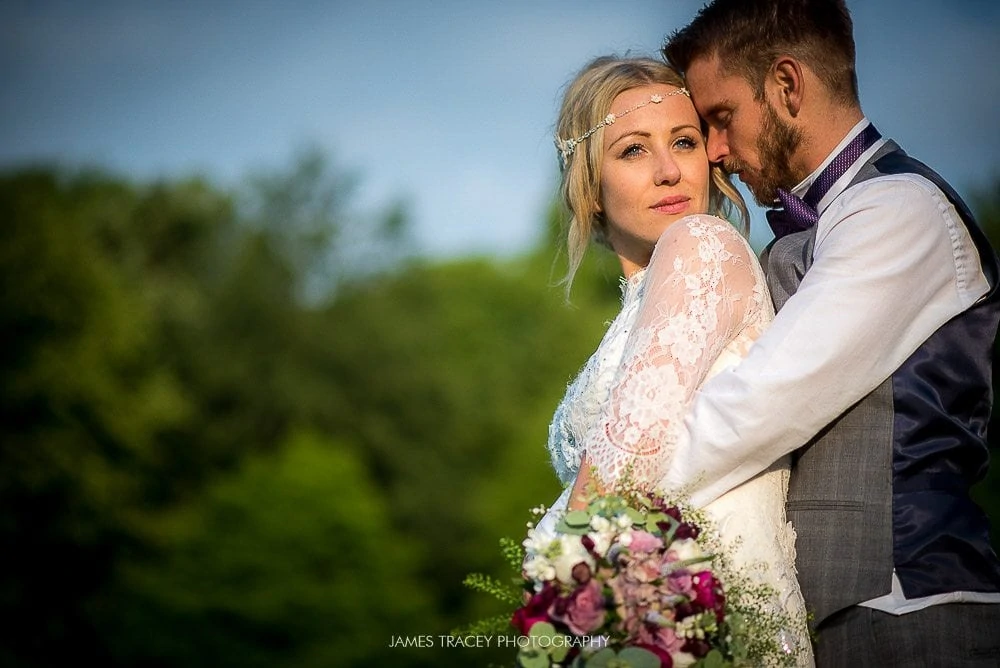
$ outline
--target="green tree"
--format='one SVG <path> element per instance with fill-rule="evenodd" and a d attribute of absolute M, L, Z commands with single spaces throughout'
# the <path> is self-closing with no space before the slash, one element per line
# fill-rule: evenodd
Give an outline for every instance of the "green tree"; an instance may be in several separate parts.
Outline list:
<path fill-rule="evenodd" d="M 388 649 L 390 630 L 412 628 L 430 612 L 427 585 L 412 576 L 417 544 L 393 529 L 393 511 L 351 449 L 312 432 L 295 433 L 275 452 L 250 455 L 234 470 L 209 483 L 203 496 L 163 514 L 154 523 L 161 558 L 129 564 L 107 600 L 105 625 L 113 631 L 113 658 L 122 665 L 235 666 L 386 666 L 404 655 Z"/>
<path fill-rule="evenodd" d="M 0 366 L 4 436 L 0 451 L 0 501 L 5 509 L 0 529 L 0 602 L 7 618 L 1 633 L 7 666 L 32 657 L 42 661 L 63 646 L 76 646 L 84 654 L 100 656 L 100 643 L 87 617 L 86 602 L 107 583 L 119 553 L 133 545 L 137 509 L 142 505 L 150 472 L 156 468 L 158 438 L 184 420 L 190 406 L 177 383 L 157 362 L 153 281 L 138 284 L 132 279 L 150 268 L 167 273 L 194 235 L 202 212 L 211 218 L 228 211 L 228 201 L 194 180 L 173 186 L 184 211 L 175 210 L 180 235 L 162 235 L 154 221 L 140 232 L 148 243 L 134 244 L 140 214 L 160 189 L 142 192 L 121 181 L 91 171 L 69 176 L 53 170 L 36 169 L 0 176 L 0 216 L 6 221 L 0 250 L 0 330 L 5 334 Z"/>

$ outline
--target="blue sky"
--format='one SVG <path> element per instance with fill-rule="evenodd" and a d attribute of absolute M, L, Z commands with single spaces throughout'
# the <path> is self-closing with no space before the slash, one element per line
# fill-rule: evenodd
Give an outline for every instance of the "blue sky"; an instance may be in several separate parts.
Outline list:
<path fill-rule="evenodd" d="M 524 249 L 538 237 L 542 212 L 555 187 L 556 161 L 550 137 L 562 85 L 591 57 L 607 53 L 655 54 L 665 35 L 694 16 L 701 0 L 637 0 L 627 3 L 557 0 L 375 0 L 348 2 L 179 1 L 0 1 L 0 166 L 52 159 L 68 165 L 96 164 L 138 179 L 201 173 L 227 186 L 258 170 L 283 168 L 303 146 L 319 146 L 360 178 L 358 206 L 374 206 L 400 198 L 411 212 L 418 251 L 440 257 L 468 253 L 512 254 Z M 996 118 L 1000 92 L 1000 4 L 990 0 L 848 0 L 854 15 L 863 108 L 885 134 L 897 139 L 911 154 L 933 165 L 964 195 L 1000 176 L 1000 138 Z M 766 237 L 760 217 L 755 215 L 756 238 Z"/>

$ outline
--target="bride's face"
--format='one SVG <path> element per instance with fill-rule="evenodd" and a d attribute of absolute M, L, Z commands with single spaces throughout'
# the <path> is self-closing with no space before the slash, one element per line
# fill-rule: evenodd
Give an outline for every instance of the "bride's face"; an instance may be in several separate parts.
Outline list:
<path fill-rule="evenodd" d="M 665 84 L 654 84 L 628 90 L 618 95 L 612 103 L 611 112 L 618 113 L 650 99 L 651 94 L 663 95 L 661 103 L 650 103 L 623 116 L 604 129 L 600 192 L 600 205 L 606 219 L 608 241 L 622 260 L 626 274 L 647 264 L 656 241 L 669 225 L 687 215 L 706 212 L 708 207 L 710 172 L 699 118 L 689 98 L 684 95 L 668 95 L 678 89 Z"/>

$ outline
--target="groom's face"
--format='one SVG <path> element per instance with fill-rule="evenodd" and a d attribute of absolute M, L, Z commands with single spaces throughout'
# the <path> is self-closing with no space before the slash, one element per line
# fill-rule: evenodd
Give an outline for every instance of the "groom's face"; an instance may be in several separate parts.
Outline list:
<path fill-rule="evenodd" d="M 695 59 L 687 70 L 686 77 L 695 107 L 708 126 L 707 151 L 710 161 L 722 164 L 727 172 L 737 174 L 761 206 L 773 206 L 777 188 L 791 189 L 798 181 L 791 169 L 792 158 L 801 141 L 801 133 L 781 119 L 769 101 L 756 98 L 750 85 L 742 76 L 724 73 L 719 67 L 717 57 Z"/>

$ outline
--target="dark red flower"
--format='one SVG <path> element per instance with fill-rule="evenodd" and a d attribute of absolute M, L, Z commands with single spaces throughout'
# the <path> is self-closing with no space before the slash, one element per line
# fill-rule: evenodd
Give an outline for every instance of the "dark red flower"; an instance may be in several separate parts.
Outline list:
<path fill-rule="evenodd" d="M 725 609 L 725 596 L 721 585 L 710 571 L 703 571 L 692 576 L 695 592 L 695 604 L 701 606 L 705 609 L 714 611 L 719 622 L 723 621 Z"/>
<path fill-rule="evenodd" d="M 707 641 L 698 639 L 687 639 L 681 649 L 681 651 L 689 653 L 697 658 L 701 658 L 707 655 L 711 649 L 710 645 Z"/>
<path fill-rule="evenodd" d="M 666 512 L 668 508 L 666 502 L 664 498 L 652 492 L 647 493 L 647 499 L 650 501 L 650 505 L 656 510 L 662 512 Z"/>
<path fill-rule="evenodd" d="M 550 583 L 546 583 L 541 591 L 533 595 L 526 604 L 515 611 L 511 620 L 512 625 L 523 635 L 528 635 L 532 626 L 538 621 L 551 621 L 548 612 L 549 608 L 559 595 L 556 587 Z"/>
<path fill-rule="evenodd" d="M 696 525 L 684 522 L 682 522 L 678 527 L 674 535 L 674 538 L 679 540 L 688 539 L 696 539 L 700 533 L 700 528 Z"/>
<path fill-rule="evenodd" d="M 674 609 L 675 616 L 677 620 L 681 620 L 701 611 L 701 608 L 697 609 L 690 603 L 678 603 Z"/>

